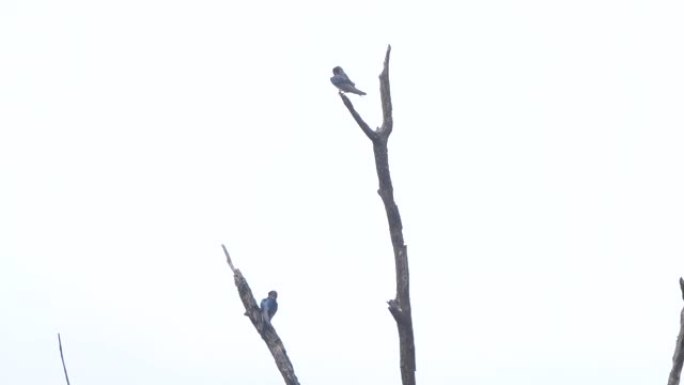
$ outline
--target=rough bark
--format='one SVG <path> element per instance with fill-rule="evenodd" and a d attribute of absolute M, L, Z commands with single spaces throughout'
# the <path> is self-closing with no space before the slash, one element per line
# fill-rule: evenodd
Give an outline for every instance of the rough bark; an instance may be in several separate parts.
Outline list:
<path fill-rule="evenodd" d="M 396 279 L 396 293 L 395 298 L 388 301 L 388 309 L 397 323 L 400 345 L 400 366 L 403 385 L 415 385 L 415 350 L 409 290 L 409 271 L 407 249 L 404 243 L 402 222 L 399 211 L 394 199 L 393 190 L 389 167 L 387 142 L 393 128 L 392 107 L 389 77 L 389 61 L 391 46 L 388 46 L 384 62 L 383 70 L 379 76 L 383 121 L 382 126 L 374 130 L 365 122 L 354 108 L 350 100 L 341 92 L 340 97 L 355 121 L 366 135 L 372 141 L 379 186 L 378 193 L 382 199 L 386 212 L 395 261 Z"/>
<path fill-rule="evenodd" d="M 246 311 L 244 315 L 248 317 L 261 337 L 267 345 L 284 380 L 286 385 L 299 385 L 293 366 L 288 356 L 284 345 L 270 322 L 264 320 L 260 309 L 245 278 L 239 270 L 235 268 L 226 247 L 222 245 L 223 250 L 225 254 L 227 262 L 234 275 L 234 279 L 238 292 Z"/>
<path fill-rule="evenodd" d="M 673 357 L 673 362 L 672 369 L 669 376 L 668 385 L 679 385 L 680 379 L 681 374 L 684 363 L 684 308 L 683 308 L 680 315 L 680 330 L 679 334 L 677 338 L 675 350 Z M 684 279 L 680 277 L 679 281 L 683 299 L 684 299 Z"/>

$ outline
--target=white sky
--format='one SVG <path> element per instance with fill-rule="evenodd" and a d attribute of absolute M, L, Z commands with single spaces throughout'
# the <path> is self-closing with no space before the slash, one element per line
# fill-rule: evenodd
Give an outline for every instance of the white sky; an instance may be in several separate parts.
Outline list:
<path fill-rule="evenodd" d="M 666 383 L 683 300 L 676 281 L 684 272 L 684 50 L 684 5 L 678 1 L 504 1 L 396 3 L 287 1 L 72 1 L 3 0 L 0 4 L 0 358 L 1 384 L 63 384 L 55 333 L 62 332 L 72 384 L 282 384 L 266 346 L 246 318 L 219 245 L 225 243 L 259 299 L 272 289 L 279 290 L 280 310 L 274 320 L 302 384 L 399 384 L 397 329 L 383 302 L 395 295 L 393 260 L 369 142 L 352 120 L 329 81 L 332 67 L 340 64 L 368 97 L 351 97 L 372 127 L 380 123 L 378 80 L 387 42 L 393 44 L 391 75 L 396 127 L 390 141 L 390 161 L 410 257 L 419 383 L 484 385 L 649 384 Z"/>

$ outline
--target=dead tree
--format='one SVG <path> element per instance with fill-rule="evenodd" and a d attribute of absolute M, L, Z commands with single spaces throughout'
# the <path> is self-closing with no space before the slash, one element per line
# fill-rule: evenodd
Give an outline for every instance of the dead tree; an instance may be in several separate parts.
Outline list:
<path fill-rule="evenodd" d="M 222 245 L 223 250 L 225 254 L 227 262 L 234 275 L 234 280 L 240 297 L 246 310 L 245 314 L 250 320 L 266 344 L 274 358 L 276 364 L 287 385 L 299 385 L 294 369 L 285 349 L 284 345 L 270 322 L 265 320 L 259 307 L 245 278 L 239 270 L 235 268 L 226 247 Z"/>
<path fill-rule="evenodd" d="M 680 381 L 680 378 L 684 362 L 684 309 L 683 307 L 680 317 L 680 331 L 676 343 L 675 351 L 673 357 L 673 363 L 671 371 L 669 376 L 668 385 L 679 385 Z M 680 277 L 679 281 L 683 299 L 684 299 L 684 279 Z"/>
<path fill-rule="evenodd" d="M 415 385 L 415 350 L 409 290 L 409 275 L 407 249 L 404 243 L 402 223 L 398 208 L 394 200 L 392 183 L 389 170 L 387 142 L 393 128 L 392 111 L 389 78 L 389 58 L 392 47 L 388 46 L 380 79 L 381 100 L 383 113 L 383 125 L 375 130 L 369 127 L 355 110 L 349 99 L 341 92 L 340 97 L 356 122 L 372 142 L 379 185 L 378 193 L 382 199 L 385 207 L 395 259 L 396 281 L 396 297 L 388 301 L 388 309 L 397 323 L 400 345 L 400 366 L 403 385 Z M 228 264 L 233 272 L 235 283 L 249 319 L 270 350 L 287 385 L 299 385 L 298 381 L 283 344 L 271 324 L 265 321 L 249 286 L 241 272 L 234 267 L 227 249 L 222 245 Z"/>
<path fill-rule="evenodd" d="M 392 183 L 389 168 L 387 143 L 393 128 L 392 107 L 389 78 L 389 62 L 391 46 L 388 46 L 385 57 L 383 69 L 379 77 L 383 120 L 382 126 L 373 130 L 360 116 L 344 93 L 340 92 L 340 97 L 356 122 L 364 133 L 372 141 L 379 186 L 378 193 L 383 201 L 388 221 L 391 240 L 394 254 L 396 275 L 396 297 L 388 301 L 388 309 L 397 323 L 400 346 L 400 366 L 403 385 L 415 385 L 415 350 L 409 290 L 409 273 L 407 248 L 404 243 L 402 222 L 398 208 L 394 200 Z"/>

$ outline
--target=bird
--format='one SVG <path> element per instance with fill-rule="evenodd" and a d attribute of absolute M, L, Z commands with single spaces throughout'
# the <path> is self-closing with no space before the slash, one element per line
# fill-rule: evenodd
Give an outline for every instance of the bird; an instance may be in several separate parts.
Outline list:
<path fill-rule="evenodd" d="M 348 92 L 360 95 L 366 95 L 366 93 L 357 89 L 354 84 L 345 73 L 340 66 L 333 67 L 333 75 L 330 79 L 333 85 L 334 85 L 342 92 Z"/>
<path fill-rule="evenodd" d="M 265 321 L 270 323 L 270 321 L 278 310 L 278 304 L 276 300 L 277 298 L 277 292 L 273 290 L 269 292 L 267 298 L 262 299 L 260 306 L 262 317 Z"/>

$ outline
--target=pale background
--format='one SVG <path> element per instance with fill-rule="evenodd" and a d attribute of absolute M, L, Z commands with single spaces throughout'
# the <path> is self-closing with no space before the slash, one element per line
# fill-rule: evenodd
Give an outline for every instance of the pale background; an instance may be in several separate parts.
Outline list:
<path fill-rule="evenodd" d="M 664 384 L 669 371 L 682 301 L 677 279 L 684 274 L 684 49 L 684 5 L 678 1 L 479 1 L 475 2 L 163 1 L 74 1 L 2 0 L 0 10 L 0 384 L 64 384 L 55 333 L 61 332 L 73 385 L 282 384 L 282 380 L 265 345 L 245 316 L 219 245 L 225 242 L 259 299 L 272 289 L 280 291 L 280 310 L 274 320 L 302 384 L 399 384 L 397 334 L 385 302 L 395 294 L 393 260 L 369 142 L 352 120 L 329 81 L 332 66 L 341 65 L 368 97 L 350 96 L 372 127 L 380 123 L 378 80 L 387 43 L 393 44 L 391 76 L 396 128 L 390 140 L 390 161 L 410 257 L 419 384 L 603 385 Z"/>

